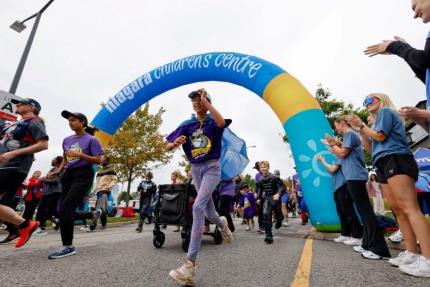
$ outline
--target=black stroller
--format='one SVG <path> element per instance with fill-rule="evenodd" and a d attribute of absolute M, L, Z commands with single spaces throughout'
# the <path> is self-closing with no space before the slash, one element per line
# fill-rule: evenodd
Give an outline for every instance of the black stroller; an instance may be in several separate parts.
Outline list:
<path fill-rule="evenodd" d="M 197 194 L 195 187 L 191 184 L 167 184 L 158 186 L 158 197 L 155 204 L 154 217 L 153 243 L 156 248 L 160 248 L 164 245 L 165 239 L 165 234 L 161 231 L 160 226 L 167 225 L 182 226 L 181 234 L 182 242 L 182 249 L 187 253 L 190 242 L 192 222 L 192 207 Z M 218 227 L 216 227 L 213 233 L 205 233 L 205 235 L 213 236 L 215 244 L 221 244 L 223 241 L 222 235 Z"/>

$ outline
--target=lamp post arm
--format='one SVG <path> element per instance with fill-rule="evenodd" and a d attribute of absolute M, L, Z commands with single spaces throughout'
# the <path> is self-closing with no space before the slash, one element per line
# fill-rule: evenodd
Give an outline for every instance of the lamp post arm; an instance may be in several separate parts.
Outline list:
<path fill-rule="evenodd" d="M 35 14 L 37 15 L 36 19 L 27 42 L 23 53 L 17 69 L 10 88 L 8 93 L 15 94 L 22 74 L 28 55 L 39 23 L 42 14 L 40 13 Z"/>

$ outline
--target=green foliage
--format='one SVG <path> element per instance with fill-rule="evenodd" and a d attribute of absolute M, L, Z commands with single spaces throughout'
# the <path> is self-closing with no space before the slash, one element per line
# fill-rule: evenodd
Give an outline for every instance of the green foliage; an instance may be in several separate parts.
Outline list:
<path fill-rule="evenodd" d="M 132 182 L 137 178 L 144 177 L 145 173 L 150 170 L 166 164 L 172 159 L 172 153 L 167 151 L 164 136 L 160 134 L 159 129 L 162 123 L 162 115 L 166 110 L 162 108 L 155 114 L 149 114 L 149 103 L 142 108 L 140 108 L 125 121 L 115 134 L 106 149 L 106 152 L 115 168 L 118 176 L 118 181 L 122 183 L 127 182 L 127 193 L 130 194 L 130 187 Z M 128 198 L 126 204 L 128 208 Z"/>
<path fill-rule="evenodd" d="M 117 202 L 118 206 L 122 200 L 123 201 L 129 202 L 127 201 L 131 200 L 137 199 L 137 193 L 134 193 L 136 192 L 130 194 L 126 191 L 122 191 L 118 196 Z"/>
<path fill-rule="evenodd" d="M 248 174 L 247 173 L 243 179 L 243 183 L 244 181 L 250 188 L 250 189 L 255 191 L 256 185 L 256 183 L 254 179 L 251 175 Z"/>

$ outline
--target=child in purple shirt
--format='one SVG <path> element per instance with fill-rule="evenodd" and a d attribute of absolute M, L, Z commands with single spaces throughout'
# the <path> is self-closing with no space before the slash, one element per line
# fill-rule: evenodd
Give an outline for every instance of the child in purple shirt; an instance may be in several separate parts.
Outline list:
<path fill-rule="evenodd" d="M 172 270 L 169 274 L 174 280 L 183 285 L 195 285 L 196 256 L 201 244 L 205 219 L 205 215 L 209 220 L 220 228 L 225 242 L 232 242 L 232 234 L 229 229 L 227 219 L 218 215 L 212 198 L 212 194 L 220 180 L 220 176 L 221 170 L 220 166 L 221 146 L 221 141 L 224 128 L 229 125 L 231 121 L 224 119 L 211 103 L 211 99 L 204 89 L 200 89 L 189 94 L 189 98 L 191 98 L 193 110 L 197 113 L 189 120 L 184 122 L 173 132 L 167 138 L 168 143 L 167 150 L 173 150 L 181 145 L 189 161 L 192 165 L 191 172 L 192 170 L 193 182 L 198 192 L 193 207 L 193 222 L 189 247 L 186 262 L 176 270 Z"/>
<path fill-rule="evenodd" d="M 62 238 L 63 248 L 58 251 L 50 253 L 48 259 L 56 259 L 77 254 L 73 245 L 74 215 L 75 210 L 82 201 L 93 183 L 95 174 L 92 164 L 100 164 L 103 151 L 101 144 L 91 135 L 86 132 L 88 123 L 86 116 L 80 113 L 72 113 L 68 111 L 64 111 L 60 114 L 68 120 L 70 128 L 76 133 L 63 140 L 64 159 L 60 170 L 65 170 L 61 180 L 62 186 L 62 192 L 60 200 L 60 209 L 59 213 L 61 237 Z"/>

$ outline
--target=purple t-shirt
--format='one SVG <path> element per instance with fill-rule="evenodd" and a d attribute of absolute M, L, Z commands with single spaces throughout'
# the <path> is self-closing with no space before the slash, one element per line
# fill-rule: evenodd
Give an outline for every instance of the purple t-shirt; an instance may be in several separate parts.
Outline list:
<path fill-rule="evenodd" d="M 186 143 L 182 145 L 182 147 L 187 157 L 191 164 L 204 162 L 213 159 L 219 159 L 221 155 L 221 141 L 224 128 L 219 128 L 216 124 L 215 120 L 209 117 L 207 117 L 202 124 L 199 122 L 192 122 L 182 125 L 165 138 L 171 143 L 177 138 L 183 134 L 186 138 Z"/>
<path fill-rule="evenodd" d="M 82 152 L 87 155 L 94 156 L 99 156 L 103 154 L 103 149 L 101 145 L 96 138 L 87 133 L 80 136 L 74 135 L 64 138 L 62 146 L 64 151 L 70 149 L 76 151 Z M 69 169 L 79 167 L 92 165 L 92 163 L 77 157 L 68 156 L 64 155 L 66 162 L 64 168 Z"/>

